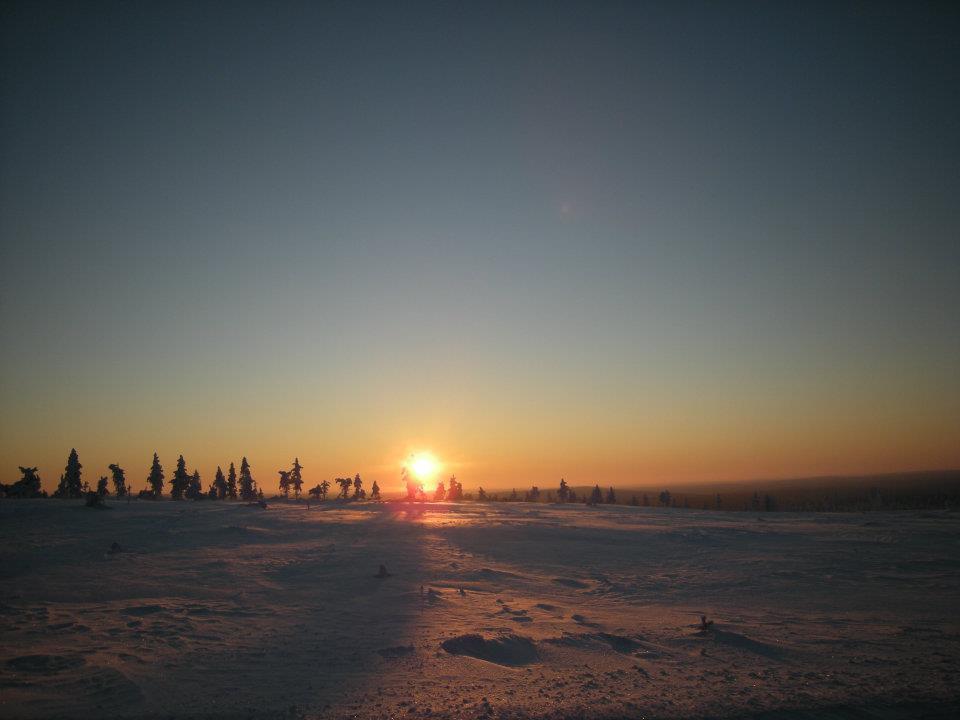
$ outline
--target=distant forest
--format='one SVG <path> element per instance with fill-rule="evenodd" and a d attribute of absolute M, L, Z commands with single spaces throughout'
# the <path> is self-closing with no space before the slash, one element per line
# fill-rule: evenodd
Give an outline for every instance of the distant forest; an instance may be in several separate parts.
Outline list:
<path fill-rule="evenodd" d="M 603 505 L 751 512 L 849 512 L 960 509 L 960 471 L 941 471 L 846 477 L 827 477 L 683 486 L 672 491 L 665 488 L 617 488 L 610 485 L 572 486 L 562 478 L 556 487 L 490 492 L 481 487 L 468 493 L 454 475 L 431 490 L 404 468 L 400 477 L 407 502 L 508 502 Z M 101 475 L 94 487 L 84 478 L 77 450 L 72 448 L 57 487 L 51 497 L 85 499 L 87 506 L 102 506 L 106 498 L 158 500 L 166 495 L 173 500 L 235 500 L 264 503 L 264 489 L 255 481 L 247 457 L 241 459 L 239 473 L 232 461 L 226 474 L 218 466 L 213 480 L 204 488 L 199 471 L 189 473 L 182 454 L 168 480 L 155 452 L 144 485 L 135 495 L 124 469 L 115 463 L 108 466 L 111 475 Z M 303 493 L 304 479 L 298 457 L 289 469 L 278 470 L 278 492 L 269 499 L 353 502 L 383 500 L 377 481 L 372 482 L 369 494 L 359 473 L 322 481 Z M 0 498 L 46 498 L 37 467 L 19 467 L 22 478 L 11 484 L 0 483 Z M 335 484 L 340 488 L 331 499 L 329 492 Z"/>

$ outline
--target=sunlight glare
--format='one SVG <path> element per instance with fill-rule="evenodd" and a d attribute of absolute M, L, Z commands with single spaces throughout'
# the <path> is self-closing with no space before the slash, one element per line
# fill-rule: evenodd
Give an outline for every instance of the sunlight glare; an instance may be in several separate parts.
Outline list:
<path fill-rule="evenodd" d="M 439 470 L 439 464 L 435 457 L 428 453 L 417 453 L 412 458 L 409 465 L 414 476 L 422 481 L 429 479 Z"/>

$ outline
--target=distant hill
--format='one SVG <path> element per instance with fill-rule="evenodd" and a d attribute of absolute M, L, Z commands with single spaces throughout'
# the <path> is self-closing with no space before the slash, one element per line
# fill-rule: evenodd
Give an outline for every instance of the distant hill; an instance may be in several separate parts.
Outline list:
<path fill-rule="evenodd" d="M 662 490 L 671 492 L 671 504 L 678 507 L 715 508 L 730 510 L 839 510 L 960 508 L 960 470 L 937 470 L 932 471 L 910 471 L 880 474 L 842 475 L 731 481 L 614 485 L 618 503 L 627 503 L 635 495 L 640 503 L 646 494 L 649 505 L 657 505 Z M 593 484 L 573 487 L 578 496 L 583 497 L 592 490 Z M 609 484 L 600 484 L 605 491 Z"/>

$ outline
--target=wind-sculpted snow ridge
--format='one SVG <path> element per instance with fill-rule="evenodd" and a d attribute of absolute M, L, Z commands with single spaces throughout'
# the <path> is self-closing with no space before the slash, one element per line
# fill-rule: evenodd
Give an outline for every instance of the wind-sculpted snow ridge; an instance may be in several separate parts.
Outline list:
<path fill-rule="evenodd" d="M 318 504 L 271 503 L 267 510 L 238 503 L 114 502 L 110 513 L 91 513 L 78 501 L 17 501 L 0 502 L 0 716 L 7 718 L 632 718 L 648 717 L 843 718 L 951 717 L 960 704 L 955 679 L 960 671 L 960 519 L 949 513 L 844 515 L 722 513 L 641 508 L 500 504 Z"/>

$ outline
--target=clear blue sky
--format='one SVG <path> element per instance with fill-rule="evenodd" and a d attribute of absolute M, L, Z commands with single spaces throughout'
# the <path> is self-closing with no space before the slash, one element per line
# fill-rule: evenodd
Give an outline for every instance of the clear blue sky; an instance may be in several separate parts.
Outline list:
<path fill-rule="evenodd" d="M 74 445 L 92 478 L 120 459 L 138 487 L 155 449 L 169 469 L 180 452 L 209 480 L 216 465 L 247 455 L 268 481 L 298 454 L 310 479 L 357 471 L 393 482 L 399 461 L 411 450 L 431 450 L 469 485 L 608 478 L 623 481 L 869 471 L 960 465 L 960 42 L 960 7 L 955 3 L 63 3 L 23 2 L 3 5 L 0 111 L 0 480 L 15 480 L 17 464 L 40 465 L 46 487 L 52 487 Z"/>

